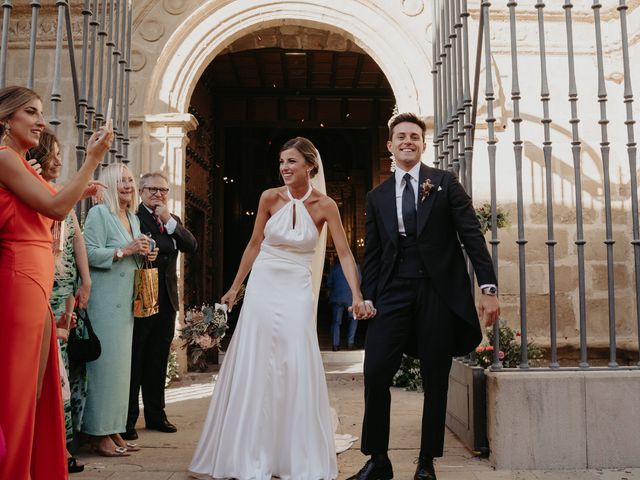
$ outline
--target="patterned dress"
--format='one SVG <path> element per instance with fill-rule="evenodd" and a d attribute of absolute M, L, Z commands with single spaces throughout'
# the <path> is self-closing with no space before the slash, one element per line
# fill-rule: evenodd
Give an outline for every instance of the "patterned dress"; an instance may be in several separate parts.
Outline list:
<path fill-rule="evenodd" d="M 50 304 L 56 320 L 66 311 L 66 299 L 75 293 L 77 277 L 77 272 L 73 241 L 75 232 L 75 228 L 72 214 L 68 214 L 65 221 L 63 252 L 56 259 L 56 267 L 53 290 L 50 299 Z M 60 349 L 64 364 L 68 374 L 71 391 L 71 399 L 64 402 L 65 424 L 67 443 L 73 439 L 73 430 L 79 431 L 82 414 L 86 397 L 87 381 L 85 365 L 70 365 L 67 350 L 67 345 L 66 341 L 59 340 Z M 77 330 L 80 335 L 84 336 L 84 326 L 81 320 L 78 320 Z"/>

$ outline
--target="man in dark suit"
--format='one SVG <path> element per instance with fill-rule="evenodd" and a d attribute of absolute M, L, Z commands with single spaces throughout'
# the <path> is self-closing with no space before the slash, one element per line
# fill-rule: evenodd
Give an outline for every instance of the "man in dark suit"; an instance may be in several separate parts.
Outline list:
<path fill-rule="evenodd" d="M 164 396 L 166 372 L 170 346 L 174 336 L 176 313 L 179 309 L 176 266 L 179 252 L 193 253 L 197 247 L 196 238 L 182 225 L 179 217 L 170 213 L 166 205 L 169 188 L 167 179 L 160 171 L 143 175 L 140 180 L 140 195 L 142 201 L 138 208 L 137 214 L 139 218 L 142 232 L 152 237 L 156 242 L 159 252 L 153 266 L 158 268 L 159 313 L 146 318 L 135 318 L 134 323 L 130 392 L 127 423 L 127 431 L 121 436 L 129 441 L 137 438 L 135 427 L 139 414 L 138 396 L 141 387 L 143 399 L 146 428 L 169 433 L 177 432 L 177 428 L 169 422 L 164 411 L 165 403 Z"/>
<path fill-rule="evenodd" d="M 404 113 L 390 119 L 388 148 L 396 161 L 396 172 L 368 194 L 366 201 L 366 236 L 362 291 L 369 307 L 364 366 L 365 402 L 361 451 L 372 456 L 353 480 L 390 480 L 393 476 L 392 465 L 387 455 L 390 425 L 390 387 L 404 351 L 419 357 L 425 394 L 424 398 L 420 452 L 414 480 L 436 480 L 433 459 L 443 454 L 448 377 L 453 356 L 468 354 L 480 343 L 482 336 L 462 249 L 461 242 L 473 264 L 482 293 L 479 303 L 479 310 L 487 326 L 493 325 L 499 314 L 496 276 L 471 200 L 453 173 L 428 167 L 420 161 L 425 148 L 425 123 L 414 114 Z"/>

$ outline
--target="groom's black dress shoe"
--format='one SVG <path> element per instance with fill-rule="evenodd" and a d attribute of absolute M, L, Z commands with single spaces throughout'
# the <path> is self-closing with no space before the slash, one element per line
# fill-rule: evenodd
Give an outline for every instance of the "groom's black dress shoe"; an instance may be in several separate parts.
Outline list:
<path fill-rule="evenodd" d="M 391 463 L 388 457 L 384 456 L 380 456 L 376 458 L 367 461 L 363 468 L 355 475 L 348 478 L 348 480 L 389 480 L 393 479 L 393 471 Z"/>
<path fill-rule="evenodd" d="M 433 463 L 433 457 L 420 457 L 418 460 L 418 465 L 416 471 L 414 475 L 414 480 L 437 480 Z"/>
<path fill-rule="evenodd" d="M 177 428 L 166 419 L 164 419 L 157 423 L 150 423 L 146 424 L 146 428 L 151 430 L 155 430 L 166 433 L 173 433 L 177 432 Z"/>
<path fill-rule="evenodd" d="M 136 440 L 138 439 L 138 435 L 136 430 L 134 428 L 130 429 L 128 429 L 124 432 L 120 434 L 123 439 L 126 440 Z"/>

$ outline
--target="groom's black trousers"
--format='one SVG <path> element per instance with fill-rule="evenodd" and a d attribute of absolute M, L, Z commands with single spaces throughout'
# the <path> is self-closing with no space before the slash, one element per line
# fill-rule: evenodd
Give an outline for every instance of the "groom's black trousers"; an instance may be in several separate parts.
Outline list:
<path fill-rule="evenodd" d="M 443 453 L 445 422 L 449 372 L 452 360 L 451 350 L 453 330 L 452 314 L 449 309 L 440 299 L 427 278 L 399 278 L 395 274 L 378 297 L 376 303 L 377 315 L 369 321 L 366 338 L 364 370 L 365 388 L 365 411 L 363 423 L 361 450 L 365 455 L 386 453 L 389 445 L 391 386 L 392 380 L 399 367 L 404 351 L 417 352 L 420 360 L 424 391 L 424 397 L 420 454 L 439 458 Z"/>

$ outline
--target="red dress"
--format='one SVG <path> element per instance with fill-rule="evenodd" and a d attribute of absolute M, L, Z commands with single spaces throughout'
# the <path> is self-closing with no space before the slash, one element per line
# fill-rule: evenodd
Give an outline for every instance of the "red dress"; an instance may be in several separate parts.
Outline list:
<path fill-rule="evenodd" d="M 0 380 L 2 387 L 0 398 L 0 423 L 7 443 L 7 454 L 0 464 L 0 480 L 52 480 L 67 479 L 65 434 L 55 325 L 52 325 L 49 354 L 39 401 L 37 401 L 37 380 L 41 345 L 46 321 L 54 322 L 49 306 L 49 297 L 52 290 L 54 275 L 51 228 L 53 221 L 30 208 L 11 192 L 0 187 Z M 23 160 L 26 168 L 54 194 L 54 190 Z"/>

